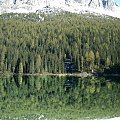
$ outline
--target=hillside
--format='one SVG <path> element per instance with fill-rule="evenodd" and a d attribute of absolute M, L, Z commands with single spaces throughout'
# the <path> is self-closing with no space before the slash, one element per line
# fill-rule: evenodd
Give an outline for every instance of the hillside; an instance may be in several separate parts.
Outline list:
<path fill-rule="evenodd" d="M 68 13 L 62 13 L 57 15 L 33 14 L 5 14 L 0 17 L 0 72 L 3 73 L 7 72 L 18 73 L 59 73 L 74 72 L 78 72 L 83 70 L 102 69 L 106 67 L 112 66 L 116 64 L 120 64 L 120 35 L 120 20 L 113 18 L 103 18 L 94 16 L 86 15 L 80 15 Z M 45 19 L 43 20 L 39 20 L 38 16 Z"/>

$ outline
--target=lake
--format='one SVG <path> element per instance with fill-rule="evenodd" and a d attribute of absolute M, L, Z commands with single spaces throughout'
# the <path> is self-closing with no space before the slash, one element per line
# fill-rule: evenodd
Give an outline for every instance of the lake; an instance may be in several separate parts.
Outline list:
<path fill-rule="evenodd" d="M 1 76 L 0 79 L 0 120 L 55 120 L 86 120 L 103 119 L 107 119 L 115 117 L 120 117 L 120 77 L 115 77 L 111 78 L 111 77 L 106 78 L 102 77 L 98 78 L 91 76 L 93 77 L 80 78 L 82 77 L 68 76 L 36 76 L 28 75 L 30 76 L 25 75 L 21 76 L 22 75 L 14 75 L 10 76 Z"/>

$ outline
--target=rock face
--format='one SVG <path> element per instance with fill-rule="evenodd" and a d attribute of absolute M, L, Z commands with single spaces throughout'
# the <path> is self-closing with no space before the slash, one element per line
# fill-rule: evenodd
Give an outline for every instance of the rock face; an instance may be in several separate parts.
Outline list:
<path fill-rule="evenodd" d="M 66 3 L 70 3 L 77 2 L 83 5 L 90 6 L 96 7 L 94 6 L 100 7 L 101 6 L 106 7 L 111 6 L 114 2 L 111 0 L 0 0 L 6 3 L 15 4 L 22 4 L 20 3 L 25 4 L 30 4 L 35 5 L 46 4 L 46 3 L 50 4 L 50 2 L 54 1 L 55 2 Z"/>
<path fill-rule="evenodd" d="M 90 10 L 94 12 L 101 13 L 101 10 L 104 10 L 104 14 L 107 14 L 109 12 L 114 12 L 118 14 L 119 13 L 120 15 L 120 7 L 112 0 L 0 0 L 0 13 L 11 12 L 18 12 L 22 13 L 23 11 L 23 13 L 34 12 L 37 10 L 41 9 L 41 11 L 44 7 L 48 6 L 53 8 L 57 8 L 61 9 L 65 11 L 75 12 L 79 13 L 78 12 L 86 10 L 88 11 Z M 106 10 L 107 12 L 107 13 L 105 12 Z"/>
<path fill-rule="evenodd" d="M 29 4 L 33 5 L 37 6 L 35 5 L 47 4 L 51 4 L 53 2 L 67 4 L 65 3 L 70 4 L 72 4 L 74 2 L 80 3 L 81 5 L 85 6 L 100 7 L 109 8 L 115 4 L 113 1 L 114 0 L 2 0 L 3 2 L 13 4 L 17 4 L 18 5 L 22 3 L 23 4 Z"/>

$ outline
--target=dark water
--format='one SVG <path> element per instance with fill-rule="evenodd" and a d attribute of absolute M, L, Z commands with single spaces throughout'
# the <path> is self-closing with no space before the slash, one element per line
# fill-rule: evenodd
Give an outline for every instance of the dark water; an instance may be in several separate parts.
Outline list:
<path fill-rule="evenodd" d="M 1 76 L 0 79 L 0 119 L 3 120 L 42 120 L 85 120 L 103 118 L 109 118 L 113 117 L 120 116 L 120 78 L 93 78 L 95 77 L 87 78 L 74 77 L 68 76 L 64 77 L 54 76 Z"/>

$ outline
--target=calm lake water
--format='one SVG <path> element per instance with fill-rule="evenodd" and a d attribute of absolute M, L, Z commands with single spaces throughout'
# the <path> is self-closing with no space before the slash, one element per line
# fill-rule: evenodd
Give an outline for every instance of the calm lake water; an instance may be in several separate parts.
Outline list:
<path fill-rule="evenodd" d="M 97 78 L 93 77 L 83 78 L 71 76 L 62 77 L 56 76 L 1 76 L 0 79 L 0 120 L 55 120 L 85 120 L 109 118 L 115 117 L 119 117 L 120 115 L 120 77 L 118 78 L 110 78 L 112 77 L 106 78 Z"/>

